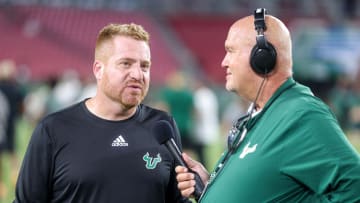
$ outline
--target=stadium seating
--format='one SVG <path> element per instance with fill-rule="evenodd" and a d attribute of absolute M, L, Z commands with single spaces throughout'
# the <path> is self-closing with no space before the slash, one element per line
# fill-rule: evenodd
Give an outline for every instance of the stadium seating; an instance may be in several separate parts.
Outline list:
<path fill-rule="evenodd" d="M 224 43 L 230 25 L 235 21 L 235 17 L 219 16 L 214 15 L 210 16 L 184 15 L 178 15 L 174 16 L 169 16 L 169 22 L 173 29 L 178 33 L 179 37 L 183 42 L 192 52 L 196 57 L 201 67 L 208 76 L 213 80 L 222 84 L 225 79 L 225 71 L 221 69 L 221 62 L 225 54 Z"/>
<path fill-rule="evenodd" d="M 93 51 L 97 33 L 105 25 L 109 23 L 128 23 L 133 22 L 143 25 L 145 29 L 149 31 L 151 35 L 152 63 L 152 80 L 156 82 L 161 82 L 165 75 L 178 67 L 178 62 L 163 38 L 155 21 L 152 21 L 151 17 L 143 13 L 124 12 L 103 10 L 84 10 L 73 8 L 68 8 L 33 6 L 13 6 L 15 7 L 0 8 L 0 43 L 3 51 L 0 52 L 0 59 L 8 58 L 13 59 L 20 65 L 22 64 L 27 66 L 31 72 L 31 79 L 45 79 L 49 77 L 58 75 L 66 69 L 76 69 L 83 77 L 92 73 L 91 69 L 93 58 Z"/>

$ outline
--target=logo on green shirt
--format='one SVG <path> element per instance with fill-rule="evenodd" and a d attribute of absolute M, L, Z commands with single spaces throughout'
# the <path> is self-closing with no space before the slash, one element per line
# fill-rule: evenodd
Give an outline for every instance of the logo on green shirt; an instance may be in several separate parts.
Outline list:
<path fill-rule="evenodd" d="M 250 147 L 250 141 L 244 148 L 242 152 L 239 157 L 241 159 L 243 159 L 247 154 L 252 153 L 256 151 L 257 144 L 254 145 Z"/>

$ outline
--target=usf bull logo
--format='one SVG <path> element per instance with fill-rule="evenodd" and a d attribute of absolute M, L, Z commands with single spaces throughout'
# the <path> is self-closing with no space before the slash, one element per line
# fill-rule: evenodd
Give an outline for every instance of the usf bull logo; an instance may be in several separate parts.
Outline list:
<path fill-rule="evenodd" d="M 146 163 L 146 165 L 145 165 L 147 169 L 155 169 L 158 163 L 160 163 L 162 159 L 161 158 L 160 154 L 158 152 L 157 157 L 153 158 L 155 157 L 150 157 L 148 151 L 143 157 L 143 159 Z"/>

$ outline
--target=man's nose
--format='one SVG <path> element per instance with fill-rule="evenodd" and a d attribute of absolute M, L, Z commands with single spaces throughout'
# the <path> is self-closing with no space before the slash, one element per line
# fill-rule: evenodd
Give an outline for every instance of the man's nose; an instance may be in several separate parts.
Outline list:
<path fill-rule="evenodd" d="M 142 72 L 140 64 L 136 63 L 137 64 L 133 64 L 133 66 L 130 71 L 130 76 L 135 79 L 140 80 L 141 80 L 143 75 Z"/>

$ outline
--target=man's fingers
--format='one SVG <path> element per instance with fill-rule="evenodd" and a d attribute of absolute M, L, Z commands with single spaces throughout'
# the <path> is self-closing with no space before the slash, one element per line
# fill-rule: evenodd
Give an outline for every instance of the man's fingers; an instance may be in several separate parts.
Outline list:
<path fill-rule="evenodd" d="M 185 197 L 189 198 L 192 194 L 194 191 L 194 187 L 189 188 L 184 190 L 181 190 L 181 193 L 183 197 Z"/>
<path fill-rule="evenodd" d="M 177 173 L 176 177 L 178 184 L 178 188 L 181 192 L 182 196 L 186 197 L 190 197 L 194 191 L 195 189 L 195 185 L 194 174 L 189 172 L 187 168 L 182 166 L 177 166 L 175 169 L 176 173 Z"/>
<path fill-rule="evenodd" d="M 180 182 L 194 180 L 194 174 L 192 173 L 178 173 L 176 177 L 177 180 L 180 184 Z"/>
<path fill-rule="evenodd" d="M 176 166 L 175 168 L 175 172 L 178 173 L 184 173 L 188 172 L 188 169 L 186 167 L 180 166 Z"/>
<path fill-rule="evenodd" d="M 193 180 L 188 180 L 190 181 L 186 181 L 180 182 L 178 183 L 178 187 L 181 192 L 182 196 L 186 197 L 190 197 L 193 193 L 195 189 L 195 181 Z"/>
<path fill-rule="evenodd" d="M 178 182 L 178 188 L 181 190 L 188 189 L 186 188 L 194 187 L 195 185 L 195 181 L 192 179 L 189 180 Z"/>

